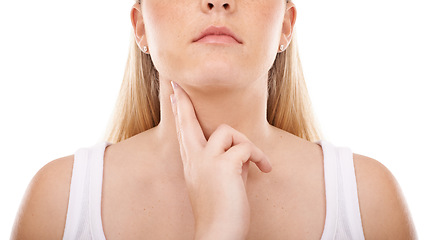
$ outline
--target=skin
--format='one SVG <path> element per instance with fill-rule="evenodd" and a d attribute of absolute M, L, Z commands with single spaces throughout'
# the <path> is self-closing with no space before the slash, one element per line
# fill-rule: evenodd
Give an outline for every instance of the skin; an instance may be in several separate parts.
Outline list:
<path fill-rule="evenodd" d="M 220 124 L 231 126 L 238 132 L 253 140 L 257 145 L 270 146 L 271 135 L 277 132 L 268 122 L 266 118 L 267 88 L 268 71 L 272 66 L 280 45 L 288 46 L 296 17 L 296 10 L 293 4 L 278 0 L 267 1 L 248 1 L 244 2 L 228 1 L 228 7 L 224 9 L 223 2 L 215 1 L 213 8 L 205 1 L 184 1 L 171 7 L 167 1 L 143 1 L 141 6 L 136 5 L 132 18 L 136 39 L 140 48 L 148 46 L 151 57 L 159 73 L 161 112 L 161 123 L 154 130 L 158 138 L 169 144 L 170 151 L 177 152 L 176 148 L 180 149 L 184 148 L 194 151 L 192 147 L 183 146 L 182 141 L 177 142 L 174 137 L 170 138 L 170 132 L 176 132 L 174 119 L 168 99 L 171 93 L 170 80 L 180 84 L 190 98 L 190 108 L 194 108 L 196 113 L 187 119 L 198 119 L 192 125 L 200 125 L 201 136 L 189 131 L 183 131 L 177 123 L 177 131 L 184 133 L 188 132 L 186 138 L 203 142 L 202 137 L 207 140 Z M 249 225 L 249 207 L 246 197 L 242 200 L 241 195 L 233 194 L 226 199 L 233 199 L 235 206 L 208 212 L 221 212 L 228 213 L 237 206 L 246 206 L 234 215 L 245 216 L 237 220 L 225 214 L 219 217 L 205 216 L 205 211 L 197 211 L 196 206 L 203 205 L 212 207 L 210 203 L 221 205 L 215 201 L 208 203 L 196 202 L 198 194 L 190 192 L 191 188 L 186 178 L 195 215 L 196 227 L 214 225 L 206 220 L 213 218 L 223 226 L 228 225 L 226 219 L 238 222 L 240 230 L 235 232 L 228 239 L 246 235 Z M 193 42 L 200 32 L 211 25 L 228 27 L 241 40 L 243 44 L 206 44 Z M 239 185 L 241 193 L 246 192 L 243 186 Z M 249 169 L 247 164 L 245 168 L 245 177 Z M 227 182 L 226 186 L 231 189 L 231 183 Z M 220 181 L 209 180 L 219 185 Z M 253 18 L 248 19 L 242 16 L 248 15 Z M 207 156 L 212 151 L 208 152 L 201 156 Z M 201 159 L 192 159 L 192 161 L 201 161 Z M 209 168 L 213 171 L 220 168 Z M 229 179 L 221 178 L 223 182 Z M 171 19 L 180 19 L 172 22 Z"/>
<path fill-rule="evenodd" d="M 321 147 L 270 125 L 266 121 L 267 73 L 281 45 L 286 48 L 290 42 L 297 12 L 294 4 L 278 0 L 230 0 L 226 9 L 221 5 L 225 1 L 179 0 L 176 4 L 163 0 L 144 0 L 142 5 L 134 4 L 131 13 L 131 20 L 139 47 L 147 46 L 159 74 L 160 85 L 161 121 L 158 126 L 119 143 L 110 146 L 105 150 L 102 195 L 102 218 L 103 228 L 107 239 L 192 239 L 198 237 L 220 239 L 319 239 L 322 234 L 326 212 L 323 170 L 323 157 Z M 362 223 L 366 239 L 418 239 L 406 204 L 397 182 L 391 173 L 378 161 L 361 155 L 353 155 Z M 10 239 L 61 239 L 64 231 L 74 155 L 52 161 L 39 170 L 29 185 L 16 218 Z M 197 221 L 204 216 L 209 216 L 205 206 L 210 205 L 213 212 L 225 213 L 235 208 L 224 205 L 217 206 L 208 201 L 227 203 L 211 194 L 207 194 L 207 204 L 196 200 L 196 191 L 190 188 L 201 179 L 190 178 L 189 169 L 214 180 L 206 181 L 212 190 L 219 180 L 227 184 L 223 191 L 232 186 L 238 191 L 228 191 L 232 198 L 249 205 L 236 210 L 232 215 L 243 216 L 235 219 L 239 225 L 214 225 L 227 236 L 218 236 L 214 228 L 203 227 L 200 233 L 198 222 L 211 226 L 210 221 Z M 243 44 L 230 46 L 192 43 L 193 39 L 204 29 L 211 25 L 226 26 L 243 40 Z M 242 144 L 246 145 L 244 158 L 228 158 L 232 165 L 211 172 L 199 167 L 191 169 L 189 163 L 212 163 L 212 157 L 222 156 L 232 148 Z M 172 80 L 181 86 L 180 92 L 174 92 L 171 85 Z M 224 222 L 228 216 L 220 215 L 213 223 Z M 244 140 L 227 142 L 229 134 Z M 236 169 L 237 177 L 230 177 L 228 169 Z M 176 100 L 173 108 L 169 97 L 174 93 Z M 242 214 L 249 214 L 250 222 L 238 222 L 248 217 Z M 216 146 L 206 150 L 207 144 Z M 210 9 L 208 3 L 213 3 L 214 7 Z"/>
<path fill-rule="evenodd" d="M 268 123 L 266 119 L 267 87 L 267 74 L 274 61 L 280 45 L 287 47 L 290 41 L 293 26 L 295 22 L 296 12 L 294 5 L 280 0 L 258 1 L 228 1 L 230 6 L 227 10 L 219 6 L 209 9 L 206 1 L 195 1 L 185 0 L 171 6 L 168 1 L 143 1 L 140 13 L 138 4 L 133 11 L 132 19 L 136 37 L 140 47 L 148 46 L 151 57 L 159 73 L 160 84 L 161 122 L 158 127 L 159 135 L 165 139 L 169 139 L 169 132 L 175 132 L 174 118 L 169 101 L 169 97 L 172 92 L 170 81 L 175 81 L 188 93 L 195 109 L 198 119 L 207 138 L 220 124 L 228 124 L 244 134 L 250 139 L 256 139 L 258 144 L 269 138 L 272 127 Z M 193 43 L 192 40 L 210 25 L 221 26 L 226 26 L 242 39 L 243 45 L 221 45 Z M 174 148 L 179 148 L 176 140 Z M 173 21 L 169 19 L 179 19 L 179 21 Z"/>
<path fill-rule="evenodd" d="M 198 122 L 189 97 L 185 91 L 177 84 L 172 82 L 174 93 L 171 98 L 175 119 L 184 171 L 185 180 L 189 195 L 195 219 L 195 239 L 202 239 L 208 238 L 215 239 L 245 239 L 249 230 L 250 218 L 250 207 L 246 192 L 246 187 L 250 161 L 254 162 L 260 170 L 267 173 L 272 170 L 268 157 L 245 136 L 227 125 L 220 125 L 207 141 Z"/>

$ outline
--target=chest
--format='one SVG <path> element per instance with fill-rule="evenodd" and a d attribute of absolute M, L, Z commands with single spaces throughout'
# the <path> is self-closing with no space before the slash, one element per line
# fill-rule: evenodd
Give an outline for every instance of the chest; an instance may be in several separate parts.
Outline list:
<path fill-rule="evenodd" d="M 105 235 L 107 240 L 121 239 L 193 239 L 195 229 L 193 214 L 184 182 L 160 180 L 142 184 L 128 184 L 121 183 L 109 184 L 105 181 L 102 197 L 102 222 Z M 320 239 L 324 227 L 326 212 L 325 190 L 323 181 L 317 181 L 317 178 L 293 177 L 282 178 L 274 177 L 266 181 L 252 180 L 248 179 L 247 186 L 247 194 L 251 209 L 251 222 L 247 239 Z"/>

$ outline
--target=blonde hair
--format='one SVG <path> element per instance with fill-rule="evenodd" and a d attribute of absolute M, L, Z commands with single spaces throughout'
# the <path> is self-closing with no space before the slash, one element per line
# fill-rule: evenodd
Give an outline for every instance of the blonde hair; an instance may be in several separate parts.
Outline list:
<path fill-rule="evenodd" d="M 108 126 L 106 134 L 106 140 L 112 143 L 116 143 L 124 140 L 158 125 L 160 118 L 159 87 L 158 73 L 149 55 L 144 53 L 140 50 L 132 33 L 129 53 L 123 80 L 115 108 L 113 116 Z M 272 67 L 269 71 L 268 86 L 268 91 L 267 118 L 269 123 L 274 126 L 309 141 L 316 141 L 321 139 L 321 133 L 314 118 L 311 104 L 303 74 L 296 38 L 296 32 L 294 27 L 292 40 L 287 48 L 284 52 L 278 53 Z"/>

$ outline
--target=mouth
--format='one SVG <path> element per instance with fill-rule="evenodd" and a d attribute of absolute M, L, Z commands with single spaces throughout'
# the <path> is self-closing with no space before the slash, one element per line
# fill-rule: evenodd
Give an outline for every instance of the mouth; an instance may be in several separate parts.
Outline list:
<path fill-rule="evenodd" d="M 228 44 L 243 44 L 242 40 L 239 39 L 232 31 L 225 27 L 221 27 L 211 26 L 201 32 L 201 34 L 193 40 L 193 42 L 206 43 L 216 43 L 221 44 L 219 43 Z"/>

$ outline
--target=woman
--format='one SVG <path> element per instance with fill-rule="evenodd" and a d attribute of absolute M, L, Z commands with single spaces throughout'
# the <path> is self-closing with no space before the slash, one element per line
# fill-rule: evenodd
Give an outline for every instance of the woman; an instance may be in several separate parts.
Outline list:
<path fill-rule="evenodd" d="M 294 3 L 280 0 L 255 1 L 239 0 L 190 0 L 170 1 L 144 0 L 134 4 L 131 13 L 134 37 L 115 115 L 107 140 L 90 148 L 79 149 L 75 154 L 50 162 L 37 173 L 30 184 L 19 211 L 12 234 L 13 239 L 257 239 L 415 239 L 416 235 L 413 224 L 397 182 L 389 171 L 376 160 L 360 155 L 322 140 L 313 120 L 294 37 L 294 29 L 297 13 Z"/>

